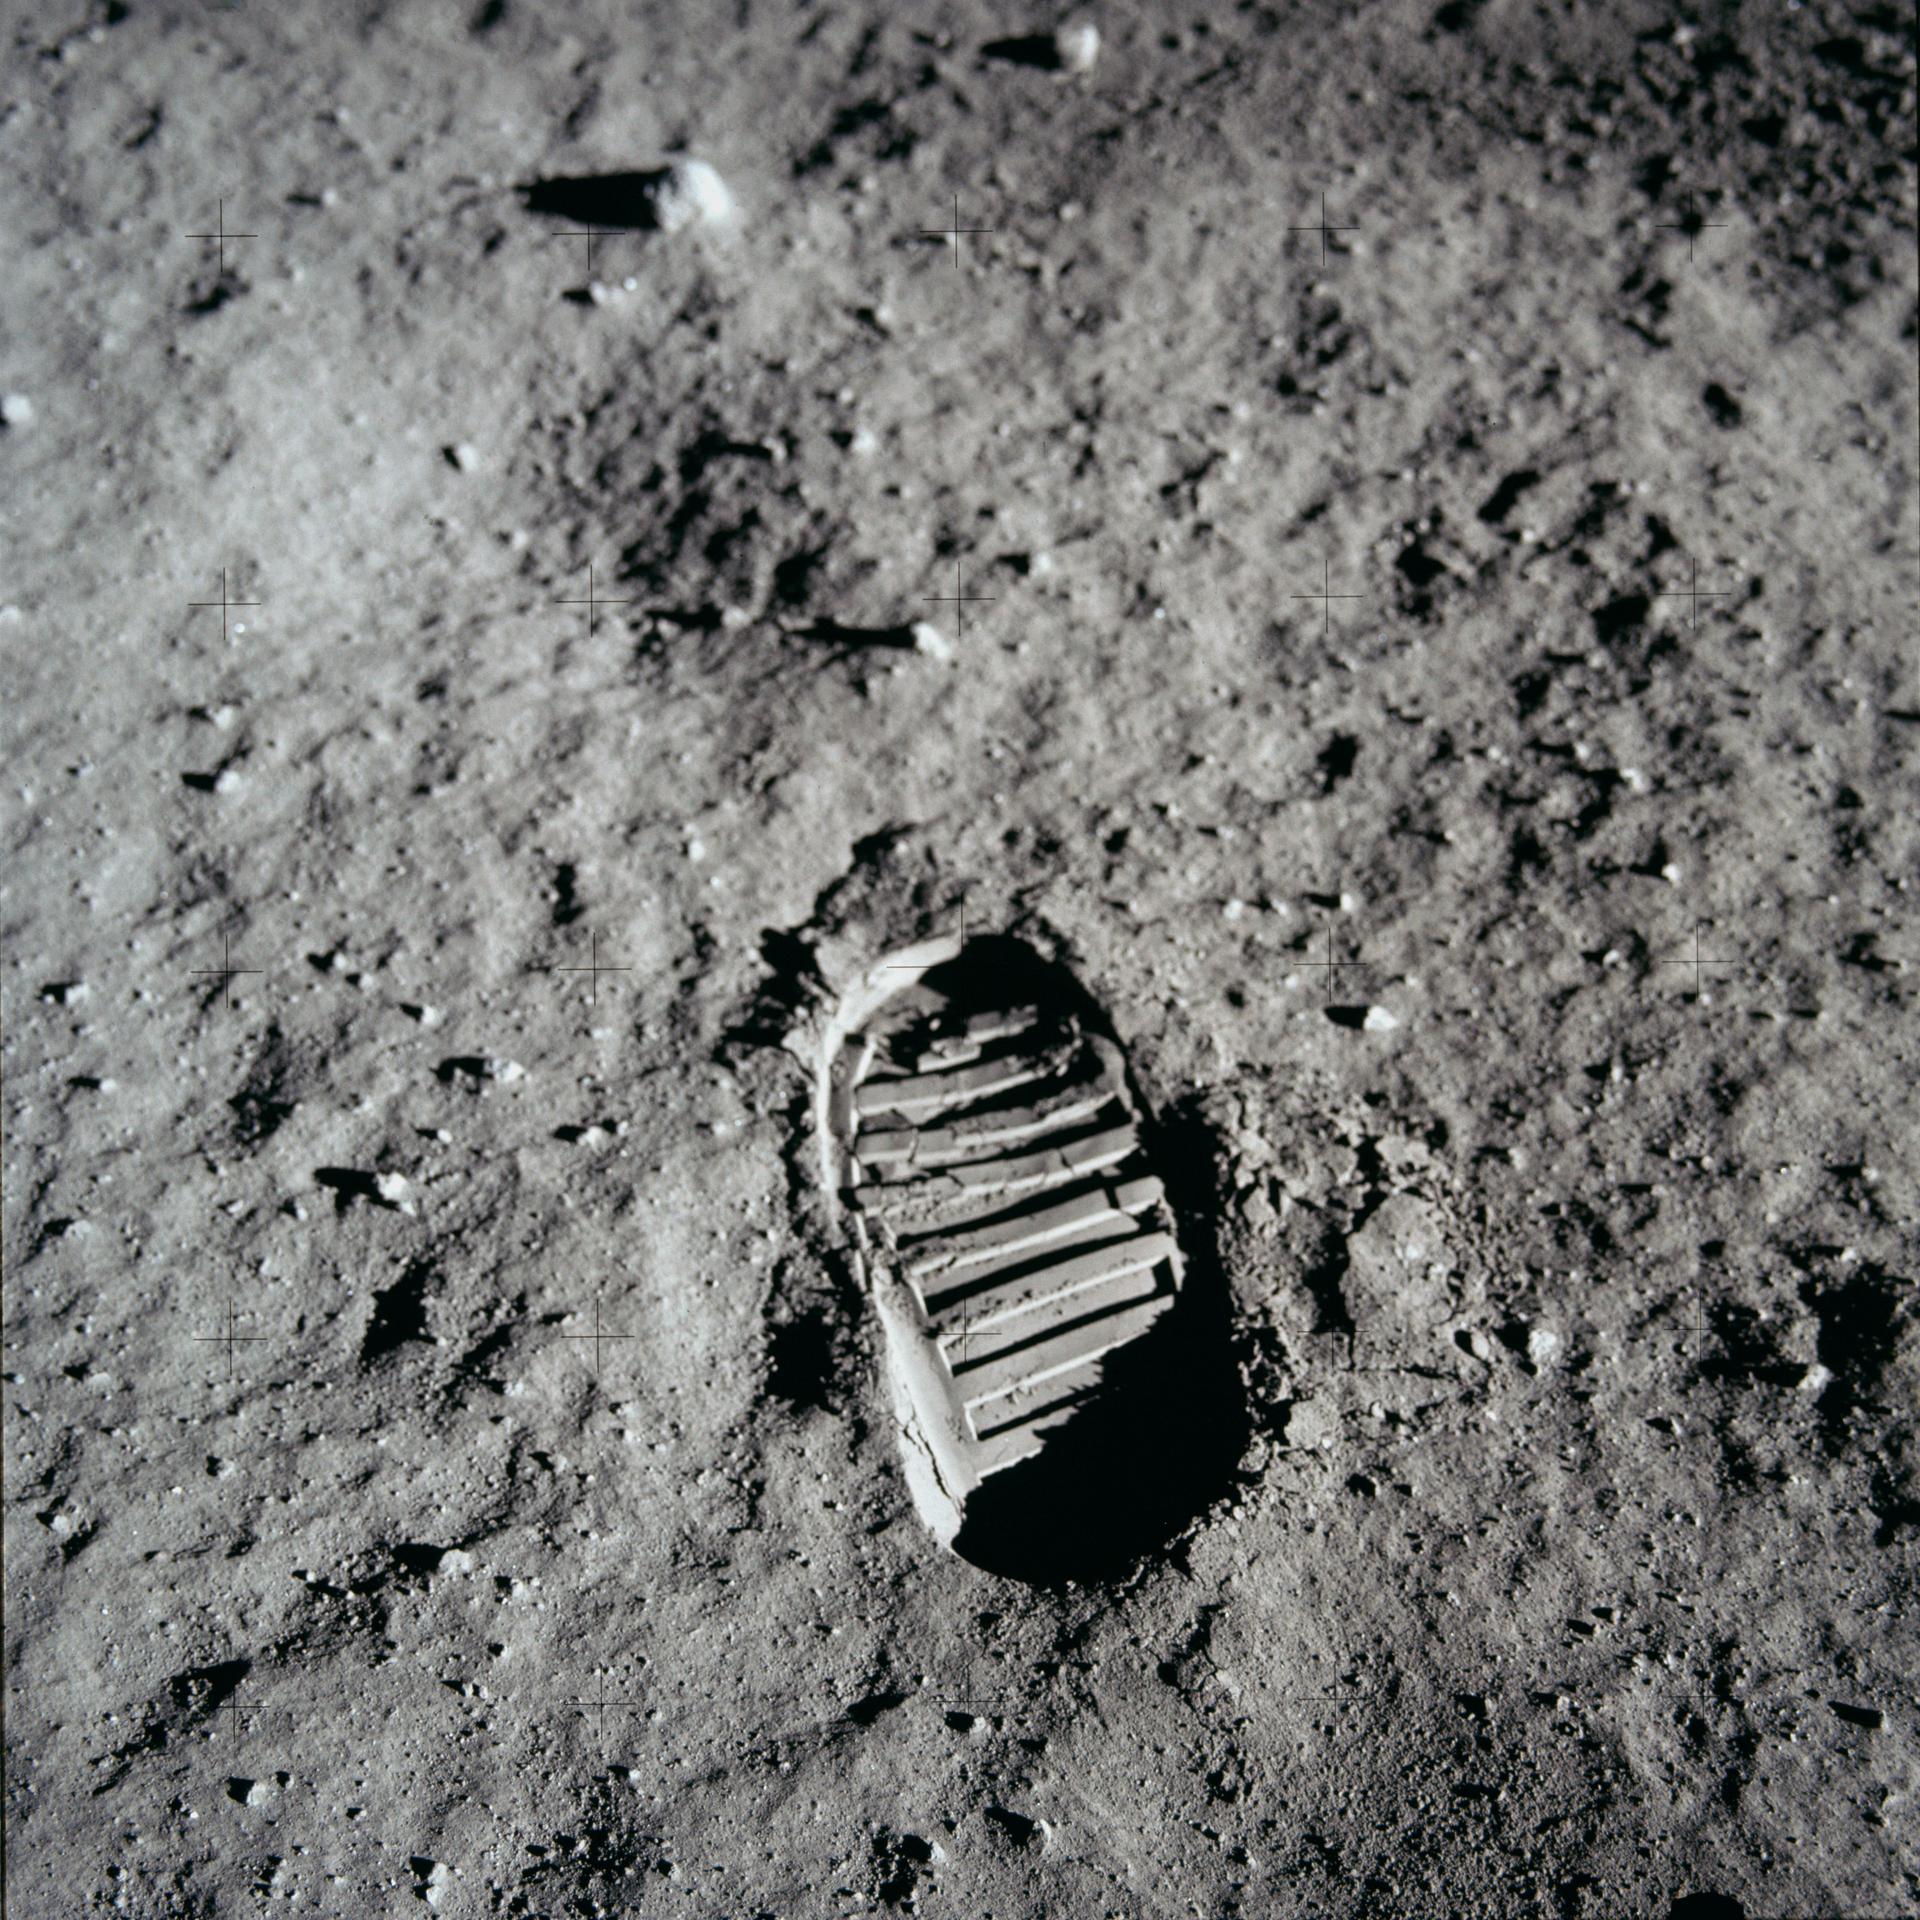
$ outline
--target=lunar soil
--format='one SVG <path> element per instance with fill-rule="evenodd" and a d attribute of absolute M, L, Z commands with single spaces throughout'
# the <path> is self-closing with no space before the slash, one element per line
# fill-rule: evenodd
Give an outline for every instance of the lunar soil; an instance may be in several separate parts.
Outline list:
<path fill-rule="evenodd" d="M 1906 4 L 1396 0 L 1188 6 L 467 0 L 10 0 L 0 92 L 0 647 L 4 647 L 5 1896 L 14 1919 L 587 1915 L 1845 1920 L 1920 1912 L 1920 1666 L 1915 1650 L 1920 742 L 1914 8 Z M 879 956 L 945 941 L 1054 968 L 1123 1061 L 1185 1278 L 1069 1439 L 983 1483 L 948 1541 L 915 1501 L 897 1371 L 816 1126 L 823 1036 Z"/>

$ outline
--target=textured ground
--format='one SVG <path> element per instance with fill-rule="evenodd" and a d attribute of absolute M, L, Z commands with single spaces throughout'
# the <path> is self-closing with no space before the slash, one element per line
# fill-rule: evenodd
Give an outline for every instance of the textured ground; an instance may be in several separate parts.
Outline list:
<path fill-rule="evenodd" d="M 11 1915 L 1103 1915 L 1849 1916 L 1920 1907 L 1915 1070 L 1919 921 L 1914 11 L 1898 4 L 1105 6 L 1091 73 L 1048 72 L 1019 40 L 1056 22 L 1009 6 L 67 5 L 8 9 L 0 134 L 5 863 L 6 1883 Z M 870 1321 L 824 1213 L 788 1025 L 876 949 L 954 923 L 965 912 L 1065 960 L 1122 1038 L 1177 1175 L 1195 1296 L 1228 1357 L 1234 1463 L 1201 1471 L 1173 1536 L 1123 1571 L 1030 1580 L 933 1549 L 905 1493 Z M 552 237 L 633 217 L 629 175 L 684 149 L 715 165 L 740 203 L 735 228 Z"/>

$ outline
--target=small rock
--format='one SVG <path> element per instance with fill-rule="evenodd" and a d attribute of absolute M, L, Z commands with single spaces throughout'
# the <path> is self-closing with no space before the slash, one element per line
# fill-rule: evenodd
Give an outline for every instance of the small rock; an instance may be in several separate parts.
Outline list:
<path fill-rule="evenodd" d="M 1097 61 L 1100 49 L 1100 37 L 1097 27 L 1089 21 L 1074 21 L 1058 27 L 1053 37 L 1054 53 L 1059 66 L 1064 71 L 1083 74 L 1091 71 Z"/>
<path fill-rule="evenodd" d="M 405 1175 L 395 1171 L 383 1171 L 375 1173 L 374 1184 L 378 1196 L 383 1203 L 392 1206 L 400 1206 L 407 1200 L 410 1190 L 410 1181 Z"/>
<path fill-rule="evenodd" d="M 1375 1033 L 1384 1033 L 1396 1030 L 1400 1023 L 1397 1017 L 1385 1007 L 1371 1004 L 1367 1009 L 1362 1022 L 1363 1031 Z"/>
<path fill-rule="evenodd" d="M 227 1795 L 238 1804 L 251 1807 L 263 1805 L 270 1798 L 271 1790 L 268 1782 L 240 1777 L 230 1777 L 227 1783 Z"/>
<path fill-rule="evenodd" d="M 23 393 L 7 393 L 0 401 L 0 421 L 6 428 L 14 430 L 22 429 L 32 423 L 35 411 L 31 399 Z"/>
<path fill-rule="evenodd" d="M 476 1564 L 474 1555 L 465 1549 L 451 1548 L 442 1555 L 437 1570 L 440 1574 L 461 1574 L 470 1573 Z"/>
<path fill-rule="evenodd" d="M 1536 1326 L 1529 1330 L 1527 1337 L 1527 1351 L 1529 1360 L 1535 1368 L 1543 1370 L 1551 1365 L 1560 1344 L 1560 1337 L 1548 1327 Z"/>
<path fill-rule="evenodd" d="M 39 998 L 44 1003 L 65 1006 L 77 1005 L 89 996 L 90 989 L 84 981 L 50 983 L 42 989 Z"/>
<path fill-rule="evenodd" d="M 215 778 L 212 789 L 215 794 L 223 796 L 231 796 L 243 790 L 245 785 L 244 777 L 235 768 L 229 767 L 222 770 Z"/>
<path fill-rule="evenodd" d="M 914 650 L 919 654 L 942 661 L 950 661 L 953 657 L 953 645 L 942 632 L 930 622 L 922 621 L 912 624 L 911 635 Z"/>
<path fill-rule="evenodd" d="M 677 159 L 661 170 L 650 186 L 648 200 L 654 224 L 661 232 L 674 233 L 696 224 L 715 226 L 730 224 L 738 214 L 732 194 L 716 170 L 701 160 Z"/>
<path fill-rule="evenodd" d="M 519 1063 L 510 1059 L 489 1056 L 484 1062 L 483 1071 L 485 1078 L 505 1084 L 512 1084 L 524 1078 L 527 1070 Z"/>
<path fill-rule="evenodd" d="M 1885 1725 L 1885 1716 L 1882 1710 L 1874 1707 L 1829 1699 L 1828 1704 L 1836 1715 L 1850 1724 L 1868 1731 L 1878 1731 Z"/>
<path fill-rule="evenodd" d="M 459 472 L 470 473 L 479 468 L 481 456 L 478 449 L 471 443 L 462 441 L 445 449 L 447 459 Z"/>
<path fill-rule="evenodd" d="M 433 1006 L 422 1004 L 408 1004 L 403 1006 L 403 1011 L 411 1018 L 424 1027 L 432 1028 L 440 1025 L 444 1016 L 441 1010 Z"/>
<path fill-rule="evenodd" d="M 1338 1414 L 1330 1401 L 1303 1398 L 1294 1401 L 1288 1412 L 1285 1436 L 1288 1447 L 1322 1450 L 1331 1448 L 1337 1436 Z"/>
<path fill-rule="evenodd" d="M 1816 1361 L 1808 1367 L 1797 1386 L 1797 1391 L 1809 1397 L 1819 1397 L 1834 1380 L 1833 1372 L 1822 1363 Z"/>
<path fill-rule="evenodd" d="M 452 1870 L 445 1862 L 427 1861 L 416 1857 L 413 1864 L 422 1884 L 425 1903 L 437 1911 L 451 1888 Z"/>

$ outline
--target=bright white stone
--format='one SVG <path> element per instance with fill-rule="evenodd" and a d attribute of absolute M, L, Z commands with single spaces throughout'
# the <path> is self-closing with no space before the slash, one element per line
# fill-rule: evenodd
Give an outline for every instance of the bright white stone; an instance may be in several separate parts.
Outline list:
<path fill-rule="evenodd" d="M 1055 55 L 1062 70 L 1075 73 L 1088 73 L 1096 63 L 1100 48 L 1100 36 L 1096 26 L 1086 21 L 1076 21 L 1061 26 L 1054 34 Z"/>
<path fill-rule="evenodd" d="M 733 223 L 737 210 L 732 194 L 716 170 L 702 160 L 678 159 L 669 164 L 650 187 L 650 206 L 654 223 L 661 232 L 675 233 L 695 224 L 715 226 Z"/>

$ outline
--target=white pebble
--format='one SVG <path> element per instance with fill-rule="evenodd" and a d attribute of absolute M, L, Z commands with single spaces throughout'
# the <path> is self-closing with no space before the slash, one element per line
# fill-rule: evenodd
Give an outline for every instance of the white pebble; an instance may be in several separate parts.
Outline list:
<path fill-rule="evenodd" d="M 913 624 L 911 634 L 914 650 L 918 653 L 938 660 L 947 661 L 953 658 L 953 645 L 944 634 L 930 622 L 922 621 Z"/>
<path fill-rule="evenodd" d="M 1096 25 L 1086 21 L 1076 21 L 1060 26 L 1053 36 L 1056 57 L 1062 70 L 1075 73 L 1087 73 L 1095 66 L 1100 49 L 1100 36 Z"/>
<path fill-rule="evenodd" d="M 32 423 L 34 416 L 34 407 L 29 397 L 20 393 L 9 393 L 0 399 L 0 422 L 10 429 L 23 428 Z"/>
<path fill-rule="evenodd" d="M 1362 1023 L 1364 1031 L 1378 1033 L 1390 1032 L 1398 1028 L 1400 1021 L 1385 1006 L 1371 1005 L 1366 1012 Z"/>
<path fill-rule="evenodd" d="M 462 472 L 473 472 L 479 467 L 481 457 L 478 450 L 472 443 L 460 442 L 448 449 L 448 456 L 455 467 Z"/>
<path fill-rule="evenodd" d="M 700 160 L 675 160 L 662 170 L 649 189 L 649 202 L 654 225 L 662 232 L 675 233 L 697 223 L 712 226 L 729 225 L 737 215 L 732 193 L 714 168 Z"/>

